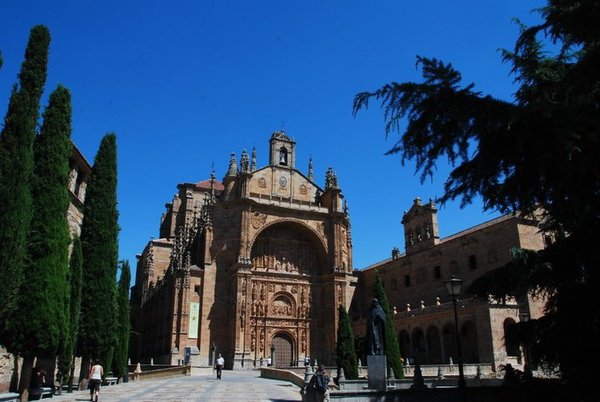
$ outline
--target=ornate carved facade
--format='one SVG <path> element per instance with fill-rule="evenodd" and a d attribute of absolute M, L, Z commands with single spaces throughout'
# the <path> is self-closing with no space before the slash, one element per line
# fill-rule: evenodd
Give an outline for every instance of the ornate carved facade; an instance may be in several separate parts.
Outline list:
<path fill-rule="evenodd" d="M 229 366 L 255 365 L 259 359 L 272 355 L 279 366 L 295 365 L 307 355 L 334 363 L 338 305 L 347 305 L 352 298 L 356 281 L 352 267 L 352 244 L 348 211 L 335 174 L 330 167 L 326 174 L 324 189 L 314 182 L 311 160 L 306 175 L 296 169 L 295 141 L 281 132 L 275 132 L 270 139 L 269 165 L 256 168 L 256 152 L 242 153 L 239 165 L 232 153 L 227 173 L 221 183 L 213 175 L 207 181 L 180 184 L 172 203 L 167 204 L 161 222 L 159 239 L 150 241 L 138 259 L 136 281 L 132 291 L 132 316 L 136 333 L 132 340 L 132 356 L 134 360 L 174 363 L 184 358 L 184 347 L 198 347 L 200 364 L 211 364 L 213 348 L 224 355 Z"/>

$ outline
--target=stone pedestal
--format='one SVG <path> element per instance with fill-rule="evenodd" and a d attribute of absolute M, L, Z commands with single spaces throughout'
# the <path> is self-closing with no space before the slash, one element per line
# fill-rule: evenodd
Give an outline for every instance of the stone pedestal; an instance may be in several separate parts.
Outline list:
<path fill-rule="evenodd" d="M 184 348 L 184 364 L 192 366 L 199 366 L 200 364 L 200 353 L 199 349 L 195 346 L 189 346 Z"/>
<path fill-rule="evenodd" d="M 386 369 L 387 363 L 385 355 L 368 355 L 367 358 L 368 386 L 369 389 L 386 391 Z"/>

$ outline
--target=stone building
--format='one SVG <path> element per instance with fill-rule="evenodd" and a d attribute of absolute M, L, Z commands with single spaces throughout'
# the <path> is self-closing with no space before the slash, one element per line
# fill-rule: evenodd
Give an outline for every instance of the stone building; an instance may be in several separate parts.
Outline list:
<path fill-rule="evenodd" d="M 338 305 L 348 306 L 357 283 L 352 267 L 352 244 L 348 211 L 335 174 L 331 168 L 327 172 L 324 188 L 315 182 L 311 160 L 306 175 L 296 168 L 296 142 L 282 132 L 274 132 L 269 141 L 269 164 L 261 168 L 256 166 L 256 150 L 250 155 L 243 151 L 239 163 L 232 153 L 227 172 L 221 183 L 213 175 L 206 181 L 178 184 L 178 191 L 162 216 L 158 239 L 151 240 L 138 257 L 136 277 L 131 296 L 133 331 L 131 353 L 133 361 L 176 364 L 189 358 L 196 364 L 211 365 L 215 353 L 222 353 L 229 367 L 253 366 L 272 355 L 276 366 L 297 365 L 307 354 L 334 365 Z"/>
<path fill-rule="evenodd" d="M 90 165 L 78 148 L 73 143 L 72 152 L 69 161 L 70 174 L 68 186 L 69 190 L 70 201 L 67 213 L 67 218 L 71 235 L 80 235 L 83 218 L 86 188 L 92 169 Z M 15 359 L 13 355 L 9 353 L 0 344 L 0 393 L 5 392 L 9 389 L 11 378 L 16 367 L 20 367 L 22 359 L 20 358 Z M 53 367 L 53 362 L 46 360 L 46 367 Z M 77 360 L 79 365 L 79 358 Z"/>
<path fill-rule="evenodd" d="M 70 202 L 67 215 L 71 236 L 80 236 L 81 232 L 81 227 L 83 220 L 83 211 L 87 185 L 92 169 L 90 165 L 78 148 L 73 144 L 72 154 L 69 160 L 70 175 L 69 178 L 69 188 Z"/>
<path fill-rule="evenodd" d="M 547 240 L 540 231 L 537 221 L 514 214 L 506 215 L 445 238 L 440 238 L 436 208 L 433 202 L 423 203 L 417 198 L 408 212 L 404 213 L 402 220 L 406 253 L 402 255 L 396 247 L 391 258 L 374 264 L 358 272 L 359 283 L 350 310 L 355 335 L 364 336 L 369 302 L 372 298 L 376 270 L 380 273 L 393 314 L 393 321 L 402 354 L 409 362 L 417 360 L 422 364 L 447 364 L 458 361 L 453 303 L 443 283 L 453 275 L 463 280 L 463 289 L 469 286 L 474 280 L 490 270 L 500 267 L 511 259 L 510 250 L 515 247 L 538 250 L 544 247 Z M 459 332 L 464 363 L 489 363 L 494 371 L 499 364 L 510 363 L 517 367 L 523 367 L 519 345 L 506 344 L 505 339 L 506 330 L 525 316 L 536 318 L 542 315 L 542 301 L 529 298 L 517 300 L 508 296 L 504 303 L 474 301 L 463 296 L 458 303 Z"/>

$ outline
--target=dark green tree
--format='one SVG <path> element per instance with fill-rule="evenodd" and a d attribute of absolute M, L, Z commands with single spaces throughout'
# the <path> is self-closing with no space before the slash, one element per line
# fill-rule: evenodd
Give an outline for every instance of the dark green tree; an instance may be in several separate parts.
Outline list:
<path fill-rule="evenodd" d="M 71 100 L 69 91 L 60 85 L 49 97 L 49 103 L 44 113 L 41 131 L 35 142 L 35 165 L 32 183 L 33 216 L 28 237 L 28 259 L 17 301 L 16 308 L 7 324 L 7 333 L 12 334 L 7 344 L 8 348 L 24 357 L 21 380 L 20 392 L 27 388 L 30 377 L 29 373 L 35 356 L 51 358 L 55 356 L 60 339 L 66 335 L 68 322 L 66 316 L 70 295 L 68 281 L 68 249 L 70 241 L 67 217 L 69 202 L 68 184 L 69 176 L 68 162 L 72 147 L 70 139 L 71 129 Z"/>
<path fill-rule="evenodd" d="M 46 27 L 37 25 L 31 31 L 19 77 L 19 85 L 14 85 L 0 137 L 0 245 L 0 319 L 0 343 L 4 344 L 12 338 L 12 334 L 5 331 L 10 319 L 9 315 L 16 306 L 16 296 L 23 278 L 22 276 L 27 254 L 27 238 L 32 215 L 32 206 L 31 185 L 34 162 L 33 143 L 34 145 L 36 124 L 39 116 L 39 105 L 46 79 L 46 73 L 50 35 Z"/>
<path fill-rule="evenodd" d="M 387 364 L 392 368 L 395 378 L 401 379 L 404 378 L 404 372 L 400 348 L 399 347 L 397 338 L 393 327 L 391 311 L 387 297 L 379 271 L 376 271 L 376 275 L 373 293 L 375 298 L 377 298 L 382 308 L 386 315 L 386 333 L 385 335 L 386 339 L 385 352 L 387 359 Z"/>
<path fill-rule="evenodd" d="M 117 161 L 116 136 L 112 133 L 104 136 L 95 159 L 86 195 L 85 211 L 81 234 L 83 260 L 81 312 L 78 345 L 78 349 L 82 356 L 81 376 L 86 376 L 90 358 L 101 358 L 103 366 L 108 369 L 110 365 L 106 359 L 115 344 L 117 327 L 116 280 L 116 273 L 118 261 L 118 243 L 117 180 Z"/>
<path fill-rule="evenodd" d="M 422 178 L 433 175 L 437 159 L 448 158 L 455 166 L 447 179 L 441 202 L 461 197 L 464 206 L 476 196 L 482 196 L 486 210 L 533 212 L 541 208 L 543 229 L 555 236 L 555 242 L 540 252 L 519 250 L 510 264 L 474 283 L 470 292 L 485 297 L 490 293 L 501 299 L 507 294 L 523 296 L 527 293 L 546 297 L 546 316 L 520 325 L 536 327 L 531 331 L 515 331 L 533 337 L 522 341 L 532 342 L 533 357 L 550 367 L 560 368 L 565 384 L 585 384 L 573 387 L 572 400 L 579 400 L 578 392 L 585 391 L 593 380 L 593 363 L 600 358 L 599 332 L 600 306 L 598 302 L 600 254 L 596 250 L 597 231 L 600 226 L 600 135 L 600 30 L 597 23 L 600 3 L 593 0 L 578 1 L 550 0 L 541 11 L 543 23 L 529 28 L 523 26 L 513 51 L 502 51 L 503 60 L 511 64 L 518 88 L 511 103 L 475 92 L 473 84 L 461 85 L 462 75 L 450 65 L 435 59 L 416 58 L 423 71 L 424 82 L 391 83 L 374 92 L 359 93 L 354 99 L 354 113 L 366 107 L 371 98 L 381 101 L 386 117 L 386 133 L 402 132 L 400 139 L 388 153 L 401 153 L 402 160 L 415 159 Z M 553 42 L 555 46 L 547 47 L 544 42 Z M 581 344 L 587 349 L 581 354 Z"/>
<path fill-rule="evenodd" d="M 79 237 L 74 237 L 72 244 L 72 250 L 70 260 L 69 280 L 70 288 L 69 313 L 68 326 L 69 332 L 63 338 L 59 347 L 58 362 L 59 379 L 61 383 L 65 383 L 69 384 L 69 392 L 72 391 L 71 387 L 73 383 L 73 371 L 74 367 L 73 362 L 76 343 L 79 327 L 81 300 L 82 276 L 82 257 L 81 242 Z"/>
<path fill-rule="evenodd" d="M 118 285 L 118 322 L 117 326 L 118 340 L 114 354 L 113 373 L 118 376 L 127 376 L 127 364 L 129 353 L 130 321 L 129 288 L 130 290 L 131 274 L 129 260 L 125 260 L 120 263 L 121 273 Z"/>
<path fill-rule="evenodd" d="M 338 309 L 338 322 L 337 345 L 337 367 L 343 369 L 346 378 L 350 380 L 358 379 L 358 361 L 354 344 L 354 338 L 348 315 L 344 306 L 340 305 Z"/>

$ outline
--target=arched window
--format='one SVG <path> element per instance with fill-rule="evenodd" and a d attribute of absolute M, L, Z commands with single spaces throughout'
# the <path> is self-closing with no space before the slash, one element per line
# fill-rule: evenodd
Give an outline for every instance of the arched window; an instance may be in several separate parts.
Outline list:
<path fill-rule="evenodd" d="M 285 147 L 281 147 L 279 151 L 279 164 L 282 165 L 288 165 L 288 152 L 286 148 Z"/>

